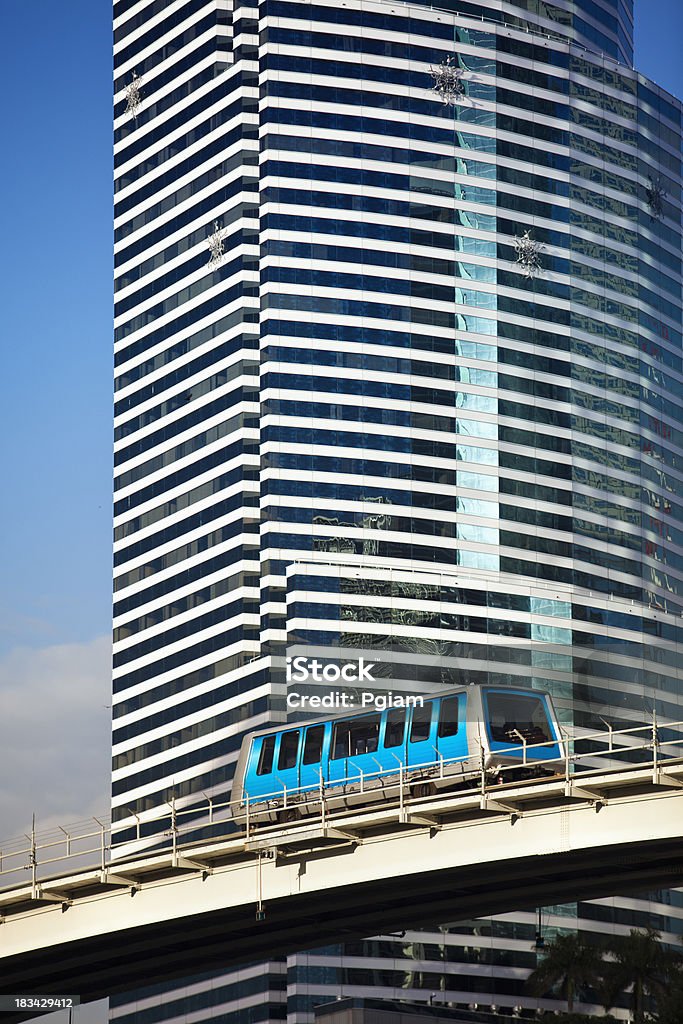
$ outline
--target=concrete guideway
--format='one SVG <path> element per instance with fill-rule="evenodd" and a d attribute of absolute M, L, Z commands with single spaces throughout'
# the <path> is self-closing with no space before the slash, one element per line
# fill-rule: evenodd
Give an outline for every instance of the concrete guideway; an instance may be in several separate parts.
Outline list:
<path fill-rule="evenodd" d="M 212 964 L 233 965 L 331 942 L 447 920 L 456 920 L 550 904 L 683 884 L 683 758 L 664 765 L 586 772 L 569 780 L 558 778 L 409 800 L 402 807 L 370 808 L 317 821 L 269 827 L 247 836 L 169 850 L 0 892 L 0 994 L 78 994 L 85 1001 L 201 970 Z M 3 1014 L 5 1024 L 31 1015 Z"/>

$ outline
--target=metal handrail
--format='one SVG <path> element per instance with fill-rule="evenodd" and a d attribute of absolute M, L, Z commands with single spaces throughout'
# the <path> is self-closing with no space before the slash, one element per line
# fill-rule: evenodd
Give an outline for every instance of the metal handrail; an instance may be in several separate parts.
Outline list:
<path fill-rule="evenodd" d="M 240 803 L 229 798 L 222 801 L 203 793 L 205 804 L 178 808 L 176 797 L 168 801 L 168 810 L 155 809 L 148 815 L 130 812 L 130 818 L 112 824 L 108 815 L 41 832 L 37 830 L 34 818 L 30 833 L 7 841 L 0 850 L 0 878 L 30 871 L 29 884 L 35 889 L 40 885 L 40 871 L 66 861 L 77 862 L 86 857 L 95 858 L 102 873 L 115 867 L 119 849 L 128 852 L 143 843 L 140 853 L 144 855 L 150 842 L 158 850 L 160 838 L 167 837 L 174 858 L 178 856 L 183 838 L 207 823 L 214 828 L 232 821 L 234 809 L 238 810 L 248 838 L 252 835 L 256 805 L 274 807 L 289 808 L 307 804 L 307 810 L 317 809 L 316 821 L 325 828 L 330 816 L 329 795 L 338 787 L 359 784 L 357 773 L 326 784 L 321 768 L 317 782 L 309 786 L 285 787 L 269 794 L 247 797 Z M 522 736 L 523 765 L 558 766 L 557 775 L 570 782 L 573 768 L 579 765 L 596 770 L 595 761 L 614 760 L 621 753 L 651 752 L 651 756 L 615 770 L 651 769 L 656 780 L 668 758 L 683 756 L 671 747 L 683 749 L 683 721 L 660 722 L 654 714 L 651 724 L 615 730 L 606 722 L 607 731 L 571 736 L 563 728 L 561 738 L 528 745 Z M 479 756 L 445 758 L 441 755 L 433 760 L 407 766 L 397 758 L 397 767 L 361 773 L 363 787 L 368 778 L 392 780 L 392 788 L 397 786 L 399 811 L 405 813 L 407 799 L 414 799 L 409 788 L 417 776 L 431 773 L 443 778 L 445 767 L 472 763 L 472 787 L 462 793 L 479 793 L 485 799 L 496 787 L 487 777 L 486 750 L 480 745 Z M 603 744 L 605 749 L 578 754 L 569 750 L 573 741 L 591 741 Z M 560 756 L 535 759 L 529 756 L 532 751 L 555 746 L 560 748 Z M 520 756 L 520 744 L 489 752 L 489 757 Z M 142 835 L 142 826 L 155 823 L 166 826 L 148 837 Z M 496 777 L 501 777 L 521 765 L 513 764 L 495 766 Z M 679 731 L 679 735 L 666 741 L 660 737 L 663 730 Z M 117 839 L 117 833 L 128 832 L 133 827 L 134 839 Z M 629 742 L 641 736 L 642 742 Z"/>
<path fill-rule="evenodd" d="M 577 736 L 565 736 L 530 745 L 519 733 L 522 749 L 522 765 L 527 767 L 537 762 L 528 756 L 530 751 L 557 746 L 568 748 L 557 757 L 543 759 L 543 765 L 576 763 L 610 754 L 652 749 L 656 732 L 651 724 L 617 731 L 612 730 L 609 734 L 609 740 L 605 740 L 603 733 L 586 734 Z M 292 797 L 304 796 L 315 791 L 315 783 L 303 786 L 291 787 L 284 786 L 280 789 L 264 793 L 251 798 L 252 803 L 268 803 L 285 799 L 283 806 L 287 806 Z M 396 760 L 406 773 L 419 773 L 431 768 L 462 763 L 471 758 L 459 756 L 445 759 L 438 751 L 437 758 L 410 766 Z M 581 742 L 599 740 L 609 744 L 607 752 L 594 751 L 583 754 L 569 754 L 568 742 L 575 741 Z M 620 747 L 614 747 L 614 736 L 629 735 L 645 731 L 649 741 L 639 744 L 625 744 Z M 519 755 L 520 743 L 509 747 L 498 748 L 490 752 L 492 757 Z M 382 777 L 391 778 L 397 774 L 397 769 L 392 767 L 367 773 L 365 777 L 378 778 Z M 335 787 L 356 783 L 360 775 L 354 774 L 335 779 L 333 783 Z M 657 749 L 683 743 L 683 733 L 679 738 L 662 742 L 657 740 Z M 667 723 L 667 728 L 683 727 L 683 722 Z M 241 806 L 239 801 L 227 801 L 227 805 L 234 807 Z M 517 765 L 500 766 L 501 771 L 514 769 Z M 359 769 L 361 779 L 364 773 Z"/>

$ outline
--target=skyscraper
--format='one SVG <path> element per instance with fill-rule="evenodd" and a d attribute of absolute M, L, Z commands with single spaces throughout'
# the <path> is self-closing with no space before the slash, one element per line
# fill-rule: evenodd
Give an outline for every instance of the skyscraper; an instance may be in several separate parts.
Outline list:
<path fill-rule="evenodd" d="M 641 723 L 648 714 L 680 719 L 681 505 L 681 104 L 632 69 L 633 11 L 629 0 L 446 0 L 437 7 L 380 0 L 305 3 L 265 0 L 259 7 L 228 0 L 114 0 L 116 321 L 113 818 L 121 832 L 172 800 L 187 808 L 226 794 L 243 733 L 286 715 L 283 657 L 295 651 L 375 653 L 393 689 L 444 687 L 456 680 L 529 678 L 551 688 L 573 736 L 609 723 Z M 291 957 L 289 963 L 193 981 L 185 1004 L 178 993 L 149 1022 L 200 1008 L 234 1023 L 273 1019 L 309 1022 L 313 1005 L 340 991 L 458 1002 L 533 1006 L 522 981 L 535 962 L 533 916 L 516 915 Z M 657 917 L 665 934 L 682 930 L 681 895 L 666 893 L 657 904 L 645 900 L 545 909 L 547 926 L 621 927 Z M 129 999 L 115 1009 L 117 1020 L 132 1012 Z"/>

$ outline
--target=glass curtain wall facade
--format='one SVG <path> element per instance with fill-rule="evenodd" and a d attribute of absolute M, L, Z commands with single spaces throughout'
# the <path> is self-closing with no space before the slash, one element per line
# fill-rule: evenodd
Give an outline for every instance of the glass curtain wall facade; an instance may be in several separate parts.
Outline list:
<path fill-rule="evenodd" d="M 683 581 L 681 275 L 681 105 L 632 69 L 633 8 L 626 0 L 406 3 L 348 0 L 344 3 L 118 0 L 114 3 L 116 318 L 113 818 L 122 833 L 172 800 L 184 808 L 227 794 L 242 735 L 268 722 L 286 720 L 283 656 L 297 652 L 351 656 L 366 651 L 387 668 L 383 684 L 399 690 L 443 688 L 457 681 L 528 680 L 551 689 L 573 736 L 603 727 L 683 718 L 679 657 Z M 232 1024 L 272 1020 L 309 1024 L 315 1004 L 344 994 L 533 1008 L 523 980 L 536 963 L 534 914 L 520 914 L 357 942 L 236 971 L 219 971 L 114 1001 L 116 1024 L 219 1017 Z M 593 934 L 653 923 L 670 939 L 683 932 L 680 892 L 543 909 L 544 930 L 580 927 Z"/>

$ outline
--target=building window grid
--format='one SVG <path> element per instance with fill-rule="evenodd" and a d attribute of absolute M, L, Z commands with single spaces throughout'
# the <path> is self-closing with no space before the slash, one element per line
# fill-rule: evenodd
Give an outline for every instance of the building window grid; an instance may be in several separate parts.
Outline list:
<path fill-rule="evenodd" d="M 614 152 L 619 153 L 617 152 L 622 152 L 618 146 L 617 145 Z M 656 337 L 656 333 L 652 331 L 650 331 L 651 336 L 655 338 Z M 586 234 L 586 238 L 590 238 L 590 232 L 585 232 Z M 624 323 L 624 328 L 625 326 L 628 330 L 628 321 Z M 551 374 L 548 379 L 551 380 L 553 379 L 553 375 Z M 600 394 L 599 393 L 599 389 L 596 389 L 596 393 Z M 615 420 L 615 422 L 618 422 L 618 415 Z M 587 338 L 590 338 L 590 335 L 586 335 Z M 613 198 L 617 198 L 615 194 Z M 648 331 L 647 327 L 645 330 Z M 590 135 L 586 137 L 590 137 Z M 618 248 L 617 251 L 618 253 Z M 616 294 L 618 293 L 613 293 Z M 573 354 L 572 357 L 573 359 Z"/>

